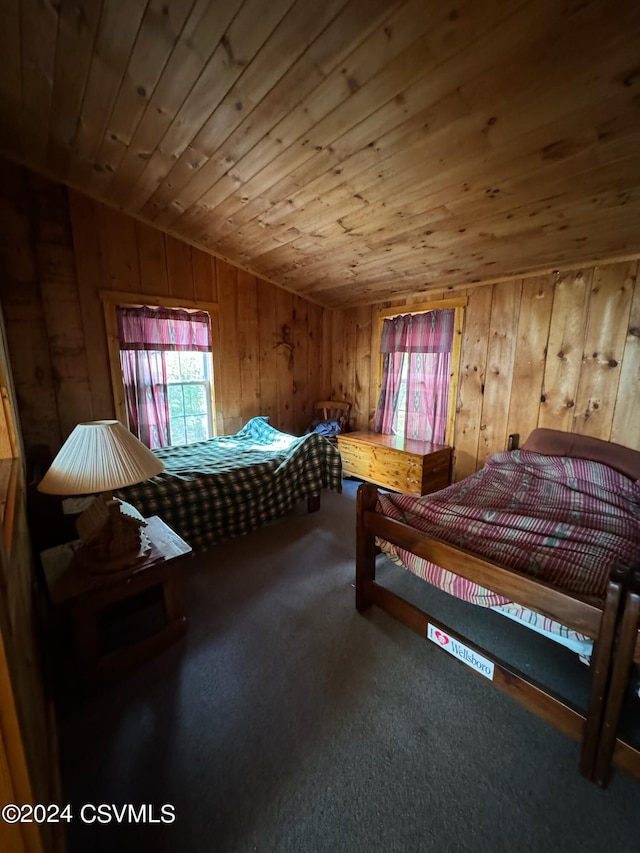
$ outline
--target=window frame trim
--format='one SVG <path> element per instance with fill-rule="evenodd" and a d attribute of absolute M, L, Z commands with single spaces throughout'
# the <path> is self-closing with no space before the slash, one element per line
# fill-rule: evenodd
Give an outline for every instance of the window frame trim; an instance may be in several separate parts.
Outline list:
<path fill-rule="evenodd" d="M 458 403 L 458 395 L 461 361 L 462 341 L 464 325 L 465 309 L 468 304 L 468 297 L 455 297 L 450 298 L 383 308 L 376 310 L 377 329 L 376 346 L 378 352 L 376 382 L 376 406 L 379 399 L 382 382 L 383 353 L 379 352 L 384 320 L 403 315 L 427 313 L 435 310 L 454 309 L 454 331 L 451 355 L 451 367 L 446 430 L 445 437 L 445 444 L 454 448 L 455 426 Z"/>
<path fill-rule="evenodd" d="M 120 345 L 118 331 L 116 309 L 117 305 L 146 306 L 153 308 L 178 308 L 205 311 L 209 314 L 211 323 L 212 348 L 211 353 L 213 365 L 209 383 L 210 389 L 211 418 L 213 437 L 217 436 L 217 416 L 215 396 L 215 374 L 217 333 L 219 302 L 208 302 L 165 296 L 107 290 L 99 290 L 99 296 L 103 306 L 105 321 L 110 372 L 116 417 L 129 429 L 129 423 L 126 407 L 124 386 L 120 361 Z"/>

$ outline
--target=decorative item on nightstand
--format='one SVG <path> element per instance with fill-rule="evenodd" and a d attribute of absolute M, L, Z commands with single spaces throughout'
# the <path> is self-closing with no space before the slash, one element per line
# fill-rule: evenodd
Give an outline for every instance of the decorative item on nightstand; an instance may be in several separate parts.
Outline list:
<path fill-rule="evenodd" d="M 133 568 L 149 552 L 150 544 L 144 532 L 146 521 L 132 505 L 113 497 L 112 490 L 135 484 L 158 474 L 164 469 L 163 463 L 117 420 L 104 420 L 78 424 L 66 441 L 37 488 L 42 493 L 68 496 L 101 493 L 77 520 L 76 525 L 82 544 L 75 558 L 91 572 L 113 572 Z"/>

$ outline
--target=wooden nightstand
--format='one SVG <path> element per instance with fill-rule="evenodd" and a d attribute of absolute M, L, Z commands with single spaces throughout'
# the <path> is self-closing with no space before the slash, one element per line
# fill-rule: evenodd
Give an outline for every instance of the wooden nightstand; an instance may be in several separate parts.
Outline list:
<path fill-rule="evenodd" d="M 416 495 L 422 495 L 444 488 L 450 484 L 451 472 L 451 447 L 372 432 L 354 432 L 338 435 L 338 448 L 341 454 L 344 475 L 357 477 L 394 491 Z"/>
<path fill-rule="evenodd" d="M 181 602 L 179 573 L 184 564 L 186 555 L 191 554 L 192 548 L 158 517 L 154 516 L 147 519 L 146 532 L 153 546 L 147 557 L 128 572 L 93 574 L 73 561 L 74 555 L 80 544 L 79 540 L 45 550 L 39 554 L 52 605 L 67 608 L 71 616 L 75 650 L 84 675 L 92 677 L 123 670 L 136 664 L 162 648 L 185 632 L 186 622 Z M 165 623 L 158 630 L 112 651 L 105 651 L 100 628 L 101 615 L 115 605 L 135 598 L 156 587 L 161 592 Z"/>

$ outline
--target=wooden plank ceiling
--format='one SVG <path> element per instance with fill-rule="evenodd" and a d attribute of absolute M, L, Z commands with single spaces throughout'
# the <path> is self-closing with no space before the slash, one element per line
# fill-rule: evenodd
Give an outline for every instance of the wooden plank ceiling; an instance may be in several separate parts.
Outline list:
<path fill-rule="evenodd" d="M 348 306 L 581 262 L 640 253 L 640 3 L 636 0 L 343 0 L 45 0 L 0 0 L 0 151 L 12 158 L 326 306 Z"/>

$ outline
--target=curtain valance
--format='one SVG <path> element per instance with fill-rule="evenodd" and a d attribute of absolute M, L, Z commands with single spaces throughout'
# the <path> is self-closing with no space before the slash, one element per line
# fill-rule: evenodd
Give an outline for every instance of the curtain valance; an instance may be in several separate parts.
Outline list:
<path fill-rule="evenodd" d="M 212 348 L 210 320 L 209 314 L 204 311 L 189 311 L 185 309 L 155 308 L 144 306 L 117 306 L 118 333 L 121 350 L 172 351 L 191 351 L 210 352 Z"/>
<path fill-rule="evenodd" d="M 385 353 L 444 353 L 451 352 L 452 347 L 455 313 L 454 309 L 442 309 L 419 314 L 407 314 L 384 320 L 381 341 L 380 352 Z"/>

